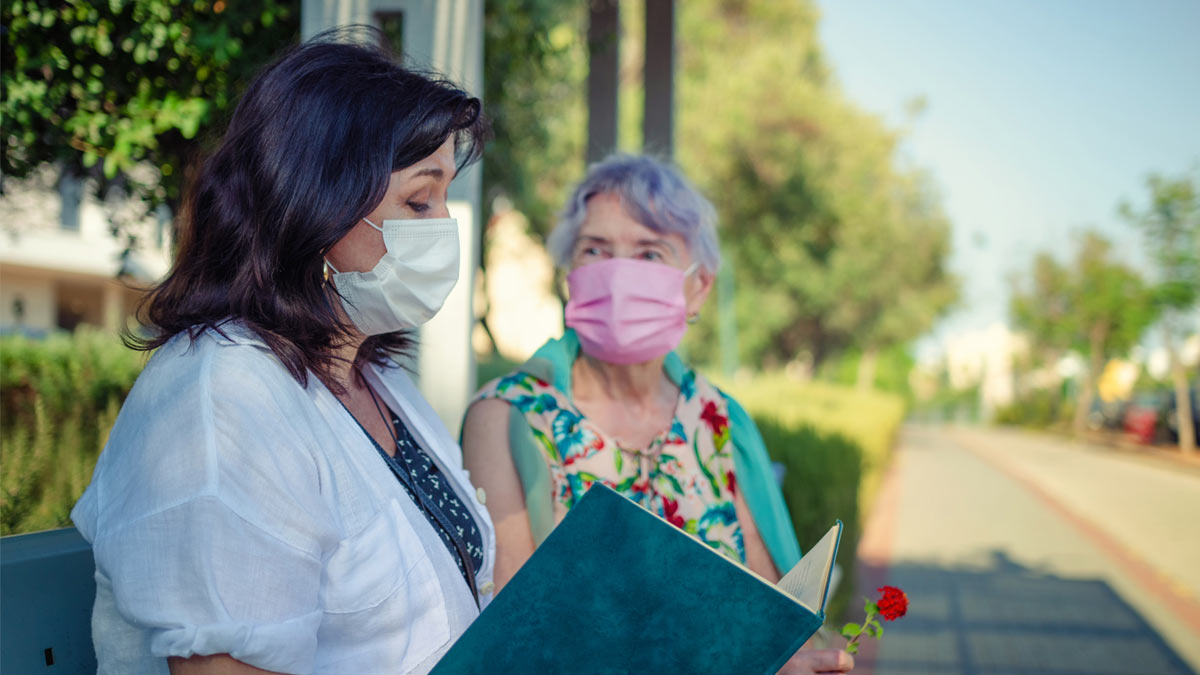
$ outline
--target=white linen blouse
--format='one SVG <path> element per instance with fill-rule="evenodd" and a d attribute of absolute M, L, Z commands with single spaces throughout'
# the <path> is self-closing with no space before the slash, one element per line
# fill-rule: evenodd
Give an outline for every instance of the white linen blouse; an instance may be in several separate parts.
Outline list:
<path fill-rule="evenodd" d="M 91 625 L 101 673 L 167 673 L 166 657 L 224 653 L 258 668 L 287 673 L 427 672 L 480 612 L 451 554 L 349 413 L 314 375 L 302 388 L 260 339 L 242 325 L 228 321 L 219 333 L 208 329 L 193 342 L 179 334 L 154 353 L 123 406 L 86 491 L 72 512 L 72 520 L 95 550 L 97 593 Z M 448 477 L 479 526 L 485 548 L 482 568 L 477 575 L 481 605 L 491 598 L 495 543 L 493 524 L 462 467 L 461 449 L 400 367 L 370 367 L 367 377 Z"/>

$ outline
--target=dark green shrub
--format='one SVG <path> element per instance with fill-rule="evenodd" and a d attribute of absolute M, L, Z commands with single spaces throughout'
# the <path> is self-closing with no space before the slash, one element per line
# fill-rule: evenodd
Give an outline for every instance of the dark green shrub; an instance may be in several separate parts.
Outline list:
<path fill-rule="evenodd" d="M 782 488 L 801 547 L 811 546 L 826 532 L 836 519 L 842 520 L 844 528 L 837 560 L 844 575 L 827 609 L 828 617 L 840 617 L 854 598 L 854 576 L 856 549 L 862 527 L 859 506 L 864 469 L 863 450 L 854 442 L 836 433 L 823 433 L 808 424 L 786 424 L 770 416 L 756 416 L 755 420 L 772 457 L 786 467 Z"/>
<path fill-rule="evenodd" d="M 1033 390 L 996 411 L 993 420 L 996 424 L 1045 428 L 1070 418 L 1073 408 L 1069 403 L 1064 401 L 1062 396 L 1057 390 Z"/>
<path fill-rule="evenodd" d="M 144 364 L 144 355 L 127 349 L 114 335 L 85 330 L 70 335 L 60 334 L 41 341 L 8 335 L 0 339 L 0 534 L 7 535 L 69 525 L 69 511 L 90 481 L 92 470 L 121 405 Z"/>

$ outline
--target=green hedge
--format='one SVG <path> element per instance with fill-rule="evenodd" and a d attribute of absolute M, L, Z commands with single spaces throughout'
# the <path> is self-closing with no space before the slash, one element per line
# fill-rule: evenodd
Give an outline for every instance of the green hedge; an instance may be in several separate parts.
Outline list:
<path fill-rule="evenodd" d="M 32 340 L 17 336 L 0 336 L 0 467 L 0 534 L 5 535 L 68 526 L 70 509 L 90 481 L 92 469 L 122 403 L 144 363 L 144 355 L 125 348 L 113 335 L 82 329 L 71 335 L 56 335 L 44 340 Z"/>
<path fill-rule="evenodd" d="M 11 336 L 0 337 L 0 519 L 0 535 L 34 531 L 68 525 L 70 509 L 90 480 L 92 469 L 123 401 L 142 367 L 146 356 L 126 348 L 113 336 L 97 332 L 83 331 L 37 341 Z M 767 374 L 723 385 L 755 418 L 772 457 L 786 466 L 783 488 L 801 546 L 812 545 L 837 518 L 846 525 L 839 561 L 845 574 L 829 615 L 837 618 L 853 597 L 854 556 L 862 526 L 861 514 L 868 513 L 905 409 L 901 397 L 817 382 L 800 383 L 782 375 Z"/>
<path fill-rule="evenodd" d="M 854 551 L 861 532 L 858 488 L 862 481 L 863 467 L 863 452 L 859 445 L 838 434 L 823 434 L 809 425 L 786 425 L 773 417 L 760 415 L 755 418 L 772 458 L 786 466 L 782 487 L 798 540 L 804 552 L 825 533 L 836 519 L 842 520 L 844 528 L 838 558 L 844 575 L 827 611 L 829 617 L 840 617 L 853 597 Z"/>
<path fill-rule="evenodd" d="M 1074 412 L 1073 402 L 1068 400 L 1057 390 L 1035 390 L 995 411 L 993 420 L 996 424 L 1042 428 L 1050 427 L 1070 420 Z"/>
<path fill-rule="evenodd" d="M 838 559 L 844 575 L 826 613 L 833 619 L 841 618 L 847 610 L 857 607 L 854 572 L 857 546 L 862 531 L 863 515 L 869 512 L 879 488 L 897 432 L 905 414 L 905 404 L 901 396 L 873 391 L 862 391 L 821 382 L 799 382 L 780 374 L 768 374 L 726 384 L 723 388 L 738 399 L 756 421 L 772 458 L 785 466 L 783 491 L 801 547 L 811 546 L 839 518 L 845 527 Z"/>

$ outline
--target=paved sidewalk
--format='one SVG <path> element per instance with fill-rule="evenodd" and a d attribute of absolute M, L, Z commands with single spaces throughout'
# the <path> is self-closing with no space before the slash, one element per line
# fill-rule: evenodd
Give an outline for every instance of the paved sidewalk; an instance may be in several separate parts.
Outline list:
<path fill-rule="evenodd" d="M 996 674 L 1056 673 L 1121 674 L 1194 673 L 1200 665 L 1200 634 L 1186 613 L 1195 606 L 1188 590 L 1156 569 L 1152 573 L 1130 549 L 1145 543 L 1124 543 L 1113 531 L 1101 529 L 1072 511 L 1096 495 L 1108 497 L 1110 511 L 1120 511 L 1122 498 L 1148 503 L 1134 516 L 1149 519 L 1159 509 L 1178 511 L 1172 497 L 1159 501 L 1138 493 L 1144 488 L 1191 498 L 1190 484 L 1139 472 L 1139 468 L 1097 464 L 1077 450 L 1048 447 L 988 432 L 934 427 L 906 427 L 887 480 L 860 547 L 865 585 L 869 587 L 885 582 L 905 588 L 911 600 L 909 616 L 888 625 L 879 649 L 865 650 L 858 672 Z M 1124 490 L 1097 489 L 1094 473 L 1113 470 L 1124 477 Z M 1038 472 L 1054 474 L 1058 483 L 1030 481 Z M 1084 488 L 1063 477 L 1082 473 Z M 1176 528 L 1175 540 L 1196 536 Z M 1143 558 L 1157 561 L 1157 551 L 1151 549 Z M 1056 463 L 1053 467 L 1037 464 L 1047 458 Z M 1172 530 L 1165 526 L 1150 538 Z"/>

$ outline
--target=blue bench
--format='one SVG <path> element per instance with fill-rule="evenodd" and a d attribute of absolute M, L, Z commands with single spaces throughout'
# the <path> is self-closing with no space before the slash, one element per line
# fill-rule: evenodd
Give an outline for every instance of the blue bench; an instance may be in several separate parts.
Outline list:
<path fill-rule="evenodd" d="M 95 596 L 94 561 L 91 548 L 74 527 L 0 538 L 0 671 L 6 675 L 21 675 L 27 673 L 96 673 L 97 665 L 91 638 L 91 614 Z"/>

